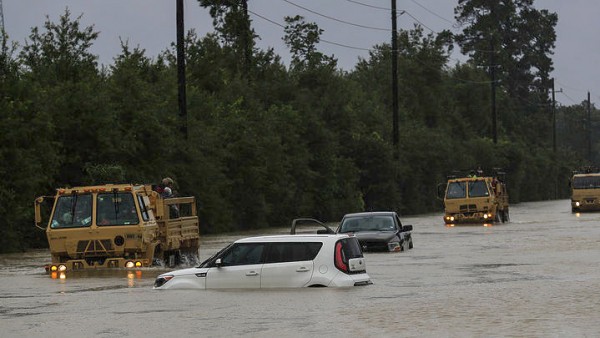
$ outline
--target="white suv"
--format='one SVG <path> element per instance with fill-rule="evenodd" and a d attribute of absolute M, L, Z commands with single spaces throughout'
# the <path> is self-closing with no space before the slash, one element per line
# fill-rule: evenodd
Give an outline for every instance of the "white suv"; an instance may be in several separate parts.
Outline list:
<path fill-rule="evenodd" d="M 286 235 L 253 237 L 238 240 L 223 249 L 197 267 L 174 271 L 160 275 L 155 279 L 154 289 L 188 288 L 201 289 L 226 288 L 276 288 L 299 287 L 346 287 L 372 284 L 369 276 L 366 272 L 366 266 L 360 245 L 356 237 L 345 235 Z"/>

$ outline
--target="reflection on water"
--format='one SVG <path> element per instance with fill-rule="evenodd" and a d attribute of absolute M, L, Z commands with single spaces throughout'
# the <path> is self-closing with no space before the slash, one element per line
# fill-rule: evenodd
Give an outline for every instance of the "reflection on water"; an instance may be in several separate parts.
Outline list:
<path fill-rule="evenodd" d="M 492 223 L 444 223 L 445 227 L 449 228 L 456 227 L 479 227 L 483 226 L 484 227 L 491 227 L 495 225 Z"/>
<path fill-rule="evenodd" d="M 138 270 L 100 270 L 45 274 L 43 267 L 49 260 L 49 253 L 45 251 L 0 256 L 0 319 L 2 323 L 2 337 L 94 336 L 105 337 L 207 336 L 296 337 L 332 336 L 337 337 L 405 336 L 418 337 L 510 336 L 527 337 L 598 336 L 600 325 L 597 319 L 597 306 L 600 302 L 600 245 L 600 214 L 571 214 L 569 200 L 518 204 L 511 207 L 511 222 L 490 226 L 443 226 L 438 214 L 403 218 L 404 223 L 413 224 L 414 249 L 397 253 L 366 253 L 367 271 L 375 284 L 365 287 L 334 289 L 325 288 L 266 290 L 152 290 L 154 277 L 168 270 L 163 268 L 145 268 Z M 248 234 L 229 234 L 203 237 L 200 250 L 201 259 L 205 259 L 229 243 Z M 269 233 L 287 233 L 287 227 Z M 249 235 L 265 234 L 258 231 Z"/>

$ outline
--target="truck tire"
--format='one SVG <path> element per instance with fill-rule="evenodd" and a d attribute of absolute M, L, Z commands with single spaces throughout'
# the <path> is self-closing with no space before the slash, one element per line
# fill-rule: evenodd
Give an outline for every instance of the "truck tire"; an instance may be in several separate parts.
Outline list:
<path fill-rule="evenodd" d="M 181 254 L 179 250 L 175 250 L 173 251 L 169 251 L 165 252 L 163 261 L 165 266 L 171 268 L 173 268 L 181 264 Z"/>
<path fill-rule="evenodd" d="M 509 220 L 509 212 L 508 210 L 504 210 L 503 213 L 503 222 L 508 222 Z"/>

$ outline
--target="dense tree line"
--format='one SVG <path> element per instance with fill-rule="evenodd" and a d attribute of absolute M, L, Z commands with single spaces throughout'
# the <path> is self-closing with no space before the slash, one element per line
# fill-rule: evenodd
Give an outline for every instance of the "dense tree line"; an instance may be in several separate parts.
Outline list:
<path fill-rule="evenodd" d="M 176 180 L 180 194 L 197 196 L 203 233 L 286 226 L 293 217 L 310 216 L 333 222 L 347 212 L 392 209 L 408 215 L 442 209 L 436 197 L 436 187 L 452 170 L 502 167 L 506 172 L 512 202 L 568 197 L 567 181 L 571 169 L 589 160 L 585 136 L 590 124 L 580 106 L 562 107 L 558 113 L 559 152 L 552 152 L 552 113 L 547 89 L 557 15 L 534 9 L 532 0 L 491 2 L 459 0 L 457 8 L 457 21 L 466 24 L 463 35 L 454 36 L 448 32 L 425 34 L 420 26 L 399 33 L 400 140 L 397 157 L 391 142 L 391 44 L 375 45 L 369 57 L 360 60 L 352 71 L 339 70 L 336 58 L 322 54 L 317 48 L 322 30 L 298 16 L 286 18 L 285 39 L 293 59 L 288 67 L 274 51 L 256 49 L 250 20 L 234 2 L 201 0 L 200 5 L 208 7 L 215 20 L 215 33 L 200 37 L 189 31 L 186 40 L 188 115 L 188 138 L 183 136 L 177 108 L 176 58 L 173 46 L 153 59 L 141 49 L 122 44 L 122 50 L 109 67 L 100 67 L 90 48 L 99 34 L 90 27 L 83 27 L 67 10 L 57 23 L 48 19 L 42 28 L 33 28 L 25 46 L 18 46 L 5 36 L 0 54 L 0 170 L 5 186 L 0 192 L 0 253 L 45 245 L 44 233 L 32 227 L 34 197 L 52 194 L 57 187 L 116 182 L 153 183 L 168 175 Z M 490 76 L 481 66 L 486 48 L 479 46 L 491 35 L 500 71 L 497 89 L 498 143 L 491 139 Z M 466 63 L 451 65 L 449 56 L 455 42 L 472 58 Z M 514 40 L 515 31 L 532 33 Z M 491 25 L 497 28 L 491 32 L 483 28 Z M 535 39 L 536 48 L 526 48 Z M 591 117 L 599 116 L 593 107 Z"/>

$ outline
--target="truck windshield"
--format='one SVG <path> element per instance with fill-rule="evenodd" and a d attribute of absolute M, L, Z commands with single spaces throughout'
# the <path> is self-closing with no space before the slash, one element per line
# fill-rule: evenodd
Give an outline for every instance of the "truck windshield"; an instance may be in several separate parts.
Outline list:
<path fill-rule="evenodd" d="M 489 192 L 485 181 L 481 180 L 477 180 L 479 181 L 475 181 L 469 182 L 469 197 L 473 198 L 476 197 L 484 197 L 489 196 Z"/>
<path fill-rule="evenodd" d="M 130 225 L 139 224 L 139 219 L 134 197 L 132 193 L 114 192 L 102 193 L 97 195 L 97 209 L 96 222 L 98 226 L 123 225 Z"/>
<path fill-rule="evenodd" d="M 593 189 L 600 188 L 600 176 L 583 176 L 579 177 L 574 177 L 573 180 L 573 188 L 576 189 Z"/>
<path fill-rule="evenodd" d="M 447 199 L 466 198 L 466 183 L 464 182 L 452 182 L 448 184 L 448 187 L 446 197 Z"/>
<path fill-rule="evenodd" d="M 81 194 L 83 195 L 73 194 L 74 195 L 60 196 L 57 201 L 56 205 L 50 225 L 52 229 L 65 228 L 88 227 L 91 225 L 92 213 L 92 198 L 90 194 Z"/>

